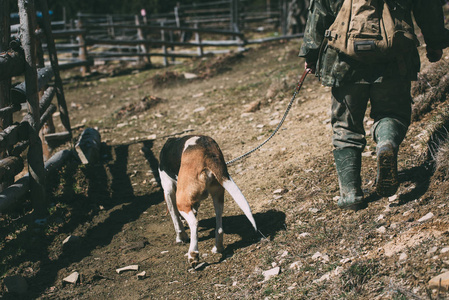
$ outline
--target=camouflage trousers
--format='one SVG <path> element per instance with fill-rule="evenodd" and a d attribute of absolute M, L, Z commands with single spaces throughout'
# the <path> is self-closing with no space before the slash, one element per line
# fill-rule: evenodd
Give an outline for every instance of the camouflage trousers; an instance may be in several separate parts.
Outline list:
<path fill-rule="evenodd" d="M 340 148 L 351 147 L 360 149 L 362 152 L 366 144 L 364 118 L 369 103 L 370 105 L 370 117 L 374 120 L 374 124 L 371 129 L 375 140 L 375 128 L 383 120 L 389 119 L 397 123 L 403 133 L 402 140 L 405 136 L 407 129 L 410 124 L 412 99 L 410 94 L 411 82 L 406 80 L 395 79 L 383 80 L 382 82 L 376 83 L 346 83 L 339 87 L 332 87 L 332 114 L 331 118 L 333 131 L 332 141 L 335 148 Z"/>

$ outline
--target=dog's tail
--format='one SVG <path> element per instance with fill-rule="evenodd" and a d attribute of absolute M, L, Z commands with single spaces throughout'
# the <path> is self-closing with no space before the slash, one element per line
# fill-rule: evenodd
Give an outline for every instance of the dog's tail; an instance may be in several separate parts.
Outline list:
<path fill-rule="evenodd" d="M 229 178 L 224 178 L 222 185 L 225 189 L 232 197 L 246 216 L 253 226 L 255 230 L 257 232 L 257 228 L 256 223 L 253 217 L 249 204 L 237 185 L 236 184 L 229 175 Z"/>

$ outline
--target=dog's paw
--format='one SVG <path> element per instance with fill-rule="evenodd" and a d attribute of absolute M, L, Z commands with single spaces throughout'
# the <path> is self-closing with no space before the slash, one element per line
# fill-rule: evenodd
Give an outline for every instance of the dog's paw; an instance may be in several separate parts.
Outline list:
<path fill-rule="evenodd" d="M 224 251 L 224 247 L 222 246 L 216 247 L 218 246 L 214 246 L 211 251 L 213 252 L 211 253 L 222 253 Z"/>
<path fill-rule="evenodd" d="M 191 252 L 187 253 L 188 259 L 189 264 L 194 268 L 198 265 L 199 261 L 199 252 L 195 251 L 193 252 Z"/>

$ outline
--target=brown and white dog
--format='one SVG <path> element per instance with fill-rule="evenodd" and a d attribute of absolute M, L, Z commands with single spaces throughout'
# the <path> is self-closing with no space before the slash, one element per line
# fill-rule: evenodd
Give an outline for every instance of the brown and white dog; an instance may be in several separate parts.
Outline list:
<path fill-rule="evenodd" d="M 230 176 L 221 151 L 217 143 L 210 137 L 199 135 L 192 135 L 179 138 L 171 138 L 167 140 L 160 153 L 159 173 L 166 203 L 176 231 L 176 243 L 189 241 L 180 218 L 180 214 L 186 221 L 190 229 L 191 236 L 189 249 L 187 254 L 189 263 L 193 266 L 197 265 L 199 261 L 198 242 L 198 223 L 196 215 L 201 200 L 206 199 L 210 193 L 213 200 L 216 216 L 215 245 L 211 252 L 215 253 L 224 251 L 223 242 L 222 216 L 224 204 L 224 190 L 228 191 L 249 220 L 257 232 L 257 227 L 248 202 Z"/>

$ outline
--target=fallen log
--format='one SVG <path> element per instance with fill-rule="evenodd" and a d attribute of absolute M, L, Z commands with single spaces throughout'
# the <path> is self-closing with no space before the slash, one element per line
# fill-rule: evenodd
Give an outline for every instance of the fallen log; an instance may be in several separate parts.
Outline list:
<path fill-rule="evenodd" d="M 29 173 L 26 174 L 26 175 L 17 181 L 2 192 L 0 194 L 0 213 L 3 213 L 8 210 L 22 202 L 29 191 L 30 182 Z M 61 167 L 69 158 L 73 156 L 73 152 L 69 150 L 61 150 L 49 159 L 45 164 L 45 172 L 52 172 Z"/>
<path fill-rule="evenodd" d="M 37 71 L 37 90 L 39 91 L 43 89 L 51 80 L 54 75 L 53 70 L 51 67 L 44 67 L 46 68 L 42 68 Z M 11 89 L 11 99 L 13 103 L 24 103 L 26 100 L 27 95 L 26 94 L 26 85 L 25 81 L 24 81 Z"/>
<path fill-rule="evenodd" d="M 80 159 L 83 164 L 89 164 L 94 163 L 98 160 L 100 156 L 100 152 L 101 138 L 100 133 L 96 130 L 92 128 L 88 128 L 83 131 L 80 137 L 78 142 L 75 146 L 76 153 L 77 153 Z"/>
<path fill-rule="evenodd" d="M 7 178 L 12 178 L 18 174 L 23 170 L 24 166 L 23 159 L 19 157 L 10 156 L 0 160 L 0 182 L 2 182 Z"/>

